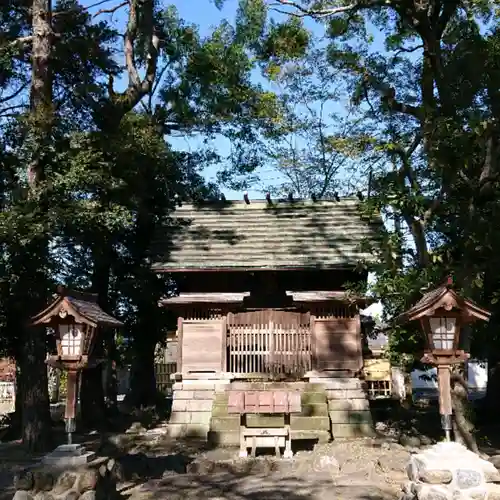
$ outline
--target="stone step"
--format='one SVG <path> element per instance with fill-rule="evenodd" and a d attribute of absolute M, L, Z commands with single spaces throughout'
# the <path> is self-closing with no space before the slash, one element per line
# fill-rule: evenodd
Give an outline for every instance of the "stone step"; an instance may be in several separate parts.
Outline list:
<path fill-rule="evenodd" d="M 364 398 L 360 399 L 339 400 L 335 399 L 330 399 L 328 402 L 328 409 L 331 411 L 339 411 L 344 410 L 355 411 L 370 410 L 370 404 L 368 399 Z"/>
<path fill-rule="evenodd" d="M 362 424 L 344 423 L 331 423 L 331 431 L 333 439 L 344 438 L 371 437 L 375 436 L 375 432 L 372 424 L 368 424 L 366 423 Z"/>
<path fill-rule="evenodd" d="M 324 430 L 301 430 L 291 429 L 291 435 L 292 441 L 297 440 L 316 440 L 320 443 L 327 443 L 331 441 L 331 436 L 330 431 Z"/>
<path fill-rule="evenodd" d="M 327 400 L 335 400 L 358 399 L 366 399 L 367 397 L 366 393 L 361 389 L 334 389 L 336 390 L 326 389 Z"/>
<path fill-rule="evenodd" d="M 359 411 L 345 410 L 338 411 L 330 411 L 329 414 L 330 420 L 332 424 L 342 423 L 357 424 L 368 424 L 373 425 L 373 422 L 371 412 L 368 410 Z"/>

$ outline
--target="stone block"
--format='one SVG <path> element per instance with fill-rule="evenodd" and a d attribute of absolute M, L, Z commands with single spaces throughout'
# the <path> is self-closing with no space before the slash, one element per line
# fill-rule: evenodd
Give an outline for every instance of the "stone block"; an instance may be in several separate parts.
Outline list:
<path fill-rule="evenodd" d="M 319 443 L 327 443 L 331 441 L 331 435 L 329 431 L 323 430 L 297 430 L 291 429 L 290 433 L 291 433 L 292 440 L 318 440 Z"/>
<path fill-rule="evenodd" d="M 188 400 L 184 399 L 174 399 L 172 402 L 172 406 L 171 411 L 174 412 L 183 412 L 187 411 L 188 405 Z"/>
<path fill-rule="evenodd" d="M 338 410 L 340 411 L 330 411 L 329 416 L 332 424 L 342 423 L 359 424 L 372 424 L 372 416 L 370 411 Z"/>
<path fill-rule="evenodd" d="M 294 415 L 291 415 L 290 420 L 290 424 L 292 429 L 297 430 L 330 430 L 330 419 L 327 417 L 310 417 Z"/>
<path fill-rule="evenodd" d="M 228 411 L 228 407 L 227 404 L 216 404 L 215 401 L 212 407 L 212 416 L 217 417 L 221 417 L 229 415 Z"/>
<path fill-rule="evenodd" d="M 305 392 L 301 394 L 301 402 L 304 407 L 304 405 L 317 404 L 325 404 L 327 400 L 325 391 L 323 390 L 319 392 Z"/>
<path fill-rule="evenodd" d="M 349 399 L 366 399 L 367 397 L 366 392 L 362 389 L 347 389 L 346 392 L 346 398 Z"/>
<path fill-rule="evenodd" d="M 217 431 L 211 430 L 208 434 L 208 441 L 213 444 L 219 446 L 224 446 L 228 447 L 239 446 L 240 442 L 240 435 L 239 431 Z"/>
<path fill-rule="evenodd" d="M 229 394 L 226 390 L 225 392 L 216 392 L 214 398 L 214 404 L 223 405 L 227 405 L 229 400 Z"/>
<path fill-rule="evenodd" d="M 215 391 L 216 386 L 217 382 L 213 380 L 200 380 L 197 379 L 193 380 L 183 380 L 182 384 L 184 390 L 195 391 L 204 391 L 208 390 Z"/>
<path fill-rule="evenodd" d="M 191 416 L 190 423 L 193 424 L 200 424 L 209 425 L 212 416 L 211 412 L 191 412 Z"/>
<path fill-rule="evenodd" d="M 328 407 L 330 411 L 339 411 L 346 410 L 361 411 L 370 409 L 369 401 L 365 398 L 361 399 L 341 400 L 328 400 Z"/>
<path fill-rule="evenodd" d="M 442 500 L 450 498 L 456 499 L 481 500 L 500 500 L 500 485 L 485 482 L 489 478 L 495 478 L 496 470 L 492 463 L 484 460 L 458 443 L 452 442 L 442 442 L 411 456 L 407 468 L 407 473 L 416 496 L 417 500 L 433 500 L 438 497 Z"/>
<path fill-rule="evenodd" d="M 453 496 L 451 491 L 444 486 L 440 485 L 419 484 L 416 492 L 418 500 L 453 500 Z"/>
<path fill-rule="evenodd" d="M 172 438 L 181 438 L 187 436 L 188 428 L 188 424 L 181 424 L 169 423 L 167 427 L 166 428 L 166 435 Z"/>
<path fill-rule="evenodd" d="M 486 499 L 484 500 L 500 500 L 500 485 L 494 484 L 487 484 L 486 487 Z"/>
<path fill-rule="evenodd" d="M 328 407 L 325 401 L 323 404 L 312 404 L 302 405 L 302 407 L 300 415 L 313 417 L 328 416 Z"/>
<path fill-rule="evenodd" d="M 321 378 L 310 379 L 310 382 L 320 384 L 322 385 L 324 389 L 331 390 L 359 389 L 363 387 L 362 381 L 355 377 L 324 378 L 320 377 Z"/>
<path fill-rule="evenodd" d="M 283 427 L 285 424 L 285 420 L 283 415 L 250 414 L 246 414 L 246 425 L 253 428 L 264 427 Z"/>
<path fill-rule="evenodd" d="M 210 423 L 210 430 L 216 432 L 220 432 L 235 431 L 239 432 L 240 426 L 240 420 L 239 415 L 229 415 L 231 416 L 218 417 L 212 416 Z"/>
<path fill-rule="evenodd" d="M 420 474 L 419 479 L 421 481 L 428 484 L 448 484 L 452 481 L 453 477 L 451 471 L 447 470 L 441 470 L 438 469 L 434 470 L 427 470 Z"/>
<path fill-rule="evenodd" d="M 265 383 L 256 381 L 256 382 L 241 381 L 235 380 L 237 381 L 232 381 L 229 390 L 234 391 L 250 391 L 265 390 Z"/>
<path fill-rule="evenodd" d="M 496 472 L 490 471 L 485 471 L 484 473 L 486 482 L 491 482 L 500 483 L 500 472 L 497 470 Z"/>
<path fill-rule="evenodd" d="M 190 412 L 172 412 L 169 419 L 169 424 L 186 424 L 190 423 L 191 419 L 191 415 Z"/>
<path fill-rule="evenodd" d="M 192 423 L 187 426 L 187 435 L 186 437 L 198 438 L 207 439 L 207 436 L 210 429 L 209 428 L 209 424 L 202 424 Z"/>
<path fill-rule="evenodd" d="M 169 423 L 167 427 L 166 432 L 167 436 L 174 438 L 187 438 L 206 439 L 209 430 L 209 426 L 204 424 L 197 424 L 193 423 L 187 424 L 173 424 Z"/>
<path fill-rule="evenodd" d="M 177 399 L 192 400 L 194 397 L 194 391 L 190 390 L 186 390 L 182 389 L 183 390 L 174 390 L 173 393 L 173 400 Z"/>
<path fill-rule="evenodd" d="M 210 411 L 211 413 L 213 402 L 212 400 L 204 400 L 200 399 L 196 400 L 192 400 L 188 401 L 188 411 L 195 412 L 203 412 Z"/>
<path fill-rule="evenodd" d="M 72 451 L 72 450 L 65 447 L 68 445 L 62 445 L 54 450 L 54 451 L 46 455 L 42 459 L 42 463 L 55 468 L 63 468 L 83 466 L 95 459 L 96 454 L 93 452 L 88 452 L 81 446 Z"/>
<path fill-rule="evenodd" d="M 209 400 L 213 400 L 215 395 L 215 391 L 213 390 L 195 390 L 194 393 L 194 399 Z"/>
<path fill-rule="evenodd" d="M 340 400 L 345 401 L 346 399 L 347 390 L 345 389 L 329 389 L 325 390 L 327 397 L 328 401 L 335 400 Z"/>
<path fill-rule="evenodd" d="M 340 438 L 370 437 L 375 434 L 373 427 L 371 424 L 332 423 L 331 428 L 333 439 Z"/>

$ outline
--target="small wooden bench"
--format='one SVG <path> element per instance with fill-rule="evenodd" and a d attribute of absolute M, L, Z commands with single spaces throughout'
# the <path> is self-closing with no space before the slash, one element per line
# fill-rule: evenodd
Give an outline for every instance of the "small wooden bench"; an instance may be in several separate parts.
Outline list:
<path fill-rule="evenodd" d="M 232 414 L 236 413 L 240 414 L 240 457 L 248 457 L 247 449 L 251 447 L 251 456 L 255 457 L 257 448 L 275 448 L 276 457 L 280 457 L 280 448 L 284 448 L 284 458 L 290 458 L 294 456 L 291 448 L 290 413 L 301 413 L 301 396 L 299 391 L 279 391 L 271 390 L 269 391 L 229 391 L 228 412 Z M 247 427 L 246 422 L 246 414 L 283 414 L 285 425 L 281 427 L 267 427 L 263 428 Z"/>

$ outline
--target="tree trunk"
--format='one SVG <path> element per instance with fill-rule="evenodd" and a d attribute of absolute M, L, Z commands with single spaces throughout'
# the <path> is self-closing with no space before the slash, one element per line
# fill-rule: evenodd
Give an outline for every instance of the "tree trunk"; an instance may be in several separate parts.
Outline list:
<path fill-rule="evenodd" d="M 45 328 L 24 328 L 22 342 L 23 348 L 18 359 L 21 376 L 21 390 L 23 406 L 22 411 L 22 436 L 23 444 L 32 452 L 39 452 L 48 451 L 52 446 L 51 433 L 51 422 L 48 389 L 47 367 L 45 363 L 46 353 L 45 335 Z"/>
<path fill-rule="evenodd" d="M 86 429 L 94 429 L 101 430 L 106 428 L 106 412 L 104 398 L 102 364 L 96 367 L 84 370 L 81 375 L 80 398 L 80 407 L 81 421 Z"/>
<path fill-rule="evenodd" d="M 59 369 L 51 367 L 48 368 L 49 390 L 49 399 L 51 403 L 55 403 L 59 402 L 60 396 L 60 391 L 61 373 Z"/>
<path fill-rule="evenodd" d="M 494 423 L 498 422 L 498 417 L 500 414 L 500 400 L 498 396 L 500 393 L 500 365 L 497 360 L 496 355 L 494 359 L 488 360 L 488 372 L 487 387 L 484 402 L 484 413 L 487 417 L 488 423 Z"/>
<path fill-rule="evenodd" d="M 28 180 L 30 187 L 29 196 L 38 200 L 38 212 L 34 215 L 43 223 L 46 217 L 48 205 L 46 197 L 37 192 L 45 177 L 45 169 L 47 146 L 50 140 L 53 120 L 52 107 L 52 81 L 50 67 L 50 59 L 52 46 L 51 7 L 50 0 L 33 0 L 32 9 L 32 29 L 33 33 L 32 52 L 32 74 L 30 92 L 30 130 L 33 141 L 33 148 L 28 171 Z M 27 327 L 23 322 L 19 329 L 20 335 L 20 346 L 17 359 L 21 375 L 20 393 L 22 397 L 22 443 L 32 452 L 47 451 L 51 445 L 51 424 L 48 391 L 47 368 L 45 364 L 46 352 L 46 335 L 45 328 L 37 328 Z M 48 239 L 40 238 L 23 250 L 30 263 L 23 262 L 20 266 L 25 267 L 24 279 L 28 288 L 30 310 L 43 307 L 45 299 L 45 282 L 41 279 L 40 270 L 33 257 L 47 258 Z"/>
<path fill-rule="evenodd" d="M 104 428 L 106 419 L 106 410 L 105 395 L 103 385 L 103 368 L 102 364 L 97 367 L 85 370 L 82 374 L 81 391 L 80 399 L 81 403 L 81 415 L 82 421 L 87 428 Z M 94 268 L 92 280 L 92 288 L 94 292 L 98 294 L 98 303 L 103 310 L 107 311 L 108 307 L 109 279 L 110 268 L 109 253 L 107 243 L 101 242 L 102 244 L 97 243 L 93 249 L 93 254 Z M 105 340 L 102 336 L 102 331 L 98 330 L 94 356 L 101 359 L 106 359 L 106 351 L 103 346 Z"/>
<path fill-rule="evenodd" d="M 109 415 L 114 415 L 117 413 L 117 375 L 116 368 L 117 354 L 115 336 L 113 331 L 108 332 L 105 342 L 106 362 L 104 368 L 104 397 Z"/>
<path fill-rule="evenodd" d="M 468 398 L 468 390 L 467 383 L 462 374 L 459 372 L 460 368 L 456 367 L 451 375 L 451 391 L 453 411 L 453 429 L 455 440 L 462 444 L 475 453 L 479 453 L 478 446 L 474 434 L 473 411 Z"/>
<path fill-rule="evenodd" d="M 137 408 L 144 406 L 151 406 L 156 404 L 157 400 L 156 381 L 154 367 L 154 359 L 156 343 L 156 339 L 154 335 L 139 335 L 134 338 L 133 348 L 135 355 L 132 363 L 130 383 L 130 390 L 127 396 L 127 403 Z"/>

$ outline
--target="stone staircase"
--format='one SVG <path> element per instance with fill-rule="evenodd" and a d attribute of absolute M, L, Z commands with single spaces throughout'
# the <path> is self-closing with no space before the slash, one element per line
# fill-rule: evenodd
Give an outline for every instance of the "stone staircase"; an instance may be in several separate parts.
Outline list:
<path fill-rule="evenodd" d="M 363 382 L 357 378 L 354 377 L 350 378 L 331 378 L 327 379 L 321 378 L 315 380 L 316 383 L 320 382 L 324 389 L 326 394 L 328 407 L 328 414 L 331 425 L 331 432 L 333 439 L 343 438 L 366 437 L 374 435 L 374 427 L 368 400 L 363 386 Z"/>

